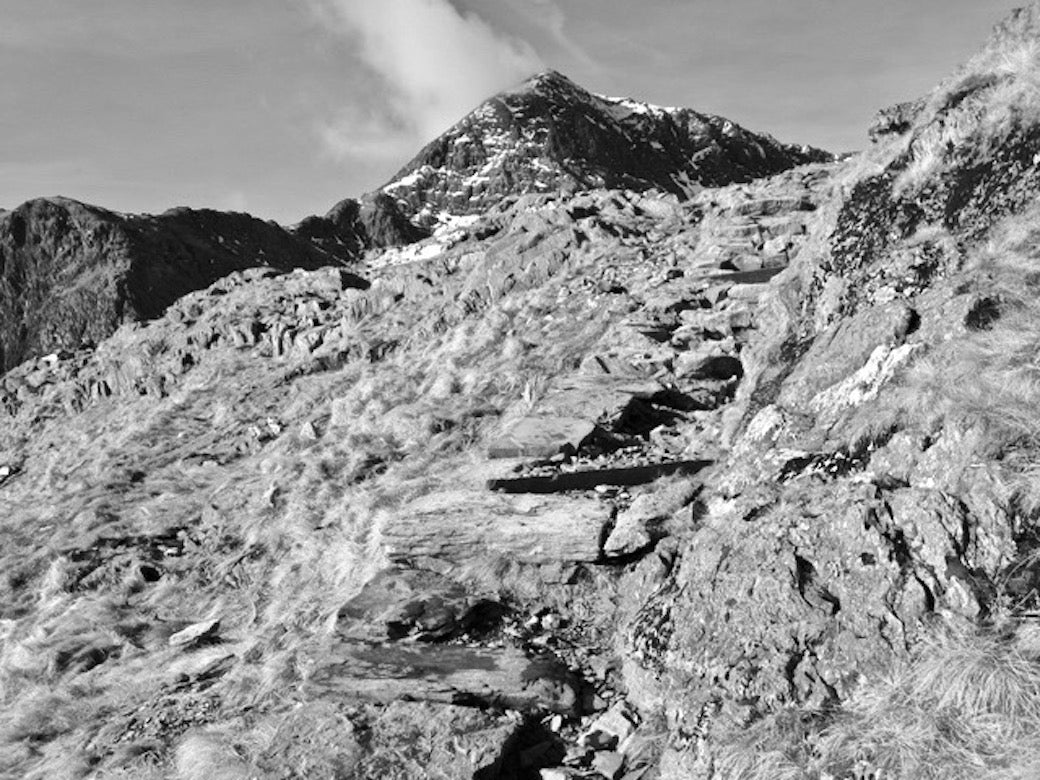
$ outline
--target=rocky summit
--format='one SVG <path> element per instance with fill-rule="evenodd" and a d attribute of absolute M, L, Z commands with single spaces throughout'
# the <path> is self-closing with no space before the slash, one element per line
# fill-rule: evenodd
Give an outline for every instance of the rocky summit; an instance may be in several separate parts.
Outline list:
<path fill-rule="evenodd" d="M 751 132 L 724 118 L 700 113 L 687 108 L 665 108 L 629 99 L 605 97 L 588 92 L 558 72 L 550 71 L 534 76 L 514 90 L 495 95 L 429 145 L 382 188 L 417 225 L 436 226 L 453 216 L 479 214 L 517 194 L 556 192 L 570 193 L 595 187 L 646 191 L 652 189 L 686 198 L 703 187 L 745 182 L 802 164 L 830 160 L 832 155 L 814 148 L 781 143 L 767 135 Z"/>
<path fill-rule="evenodd" d="M 1040 3 L 1003 21 L 983 49 L 927 95 L 878 113 L 865 152 L 839 158 L 753 135 L 722 119 L 592 95 L 552 72 L 491 100 L 426 149 L 387 187 L 287 229 L 239 215 L 180 210 L 155 217 L 122 215 L 64 200 L 36 201 L 0 215 L 4 372 L 0 394 L 0 775 L 27 778 L 497 778 L 720 779 L 1029 778 L 1040 768 L 1040 392 L 1036 370 L 1040 328 Z"/>

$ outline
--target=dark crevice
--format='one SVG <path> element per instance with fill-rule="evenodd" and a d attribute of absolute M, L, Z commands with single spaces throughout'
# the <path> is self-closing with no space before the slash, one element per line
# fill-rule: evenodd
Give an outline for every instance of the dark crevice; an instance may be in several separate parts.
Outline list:
<path fill-rule="evenodd" d="M 11 217 L 9 228 L 10 235 L 16 247 L 20 247 L 24 246 L 27 236 L 27 225 L 25 219 L 20 214 L 16 214 Z"/>
<path fill-rule="evenodd" d="M 964 324 L 967 329 L 975 331 L 989 330 L 1001 316 L 999 300 L 992 298 L 984 298 L 974 303 L 965 317 Z"/>
<path fill-rule="evenodd" d="M 528 717 L 506 742 L 500 755 L 490 764 L 477 770 L 473 775 L 473 780 L 537 780 L 541 777 L 540 769 L 559 765 L 566 757 L 566 746 L 559 736 L 552 732 L 536 718 Z"/>

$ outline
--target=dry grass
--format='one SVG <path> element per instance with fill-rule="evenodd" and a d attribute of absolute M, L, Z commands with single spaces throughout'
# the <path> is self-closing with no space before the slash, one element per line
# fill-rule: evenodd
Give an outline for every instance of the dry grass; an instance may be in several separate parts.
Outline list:
<path fill-rule="evenodd" d="M 896 194 L 912 194 L 926 184 L 951 156 L 969 150 L 975 159 L 986 159 L 1016 128 L 1032 126 L 1040 120 L 1040 42 L 1029 40 L 985 50 L 970 61 L 955 75 L 942 84 L 930 97 L 917 121 L 918 130 L 904 142 L 911 158 L 895 183 Z"/>
<path fill-rule="evenodd" d="M 787 711 L 765 718 L 740 734 L 734 733 L 719 746 L 715 764 L 716 776 L 728 780 L 956 780 L 1000 780 L 1035 777 L 1040 764 L 1040 665 L 1038 657 L 1008 635 L 946 630 L 932 636 L 919 647 L 915 660 L 895 670 L 885 679 L 864 682 L 858 692 L 834 712 Z"/>
<path fill-rule="evenodd" d="M 917 660 L 888 679 L 865 688 L 848 703 L 824 731 L 819 746 L 820 764 L 836 777 L 949 779 L 1030 777 L 1040 763 L 1040 668 L 1035 657 L 1027 657 L 1007 639 L 992 635 L 947 632 L 933 638 L 924 645 Z"/>
<path fill-rule="evenodd" d="M 747 728 L 731 732 L 720 736 L 721 745 L 714 762 L 715 776 L 729 780 L 761 780 L 768 777 L 777 780 L 803 780 L 806 776 L 805 770 L 812 758 L 810 740 L 814 717 L 797 709 L 788 709 L 758 721 Z"/>
<path fill-rule="evenodd" d="M 1006 222 L 993 232 L 991 239 L 968 258 L 963 275 L 972 285 L 967 290 L 986 313 L 971 325 L 953 332 L 952 337 L 933 346 L 906 369 L 900 381 L 885 388 L 878 399 L 859 408 L 850 424 L 849 446 L 861 449 L 894 430 L 909 430 L 929 436 L 944 428 L 975 433 L 978 442 L 974 452 L 965 452 L 965 458 L 985 458 L 1001 462 L 1006 482 L 1027 505 L 1040 506 L 1040 483 L 1035 478 L 1040 455 L 1040 333 L 1035 324 L 1040 321 L 1040 232 L 1035 228 L 1037 214 L 1033 210 Z"/>

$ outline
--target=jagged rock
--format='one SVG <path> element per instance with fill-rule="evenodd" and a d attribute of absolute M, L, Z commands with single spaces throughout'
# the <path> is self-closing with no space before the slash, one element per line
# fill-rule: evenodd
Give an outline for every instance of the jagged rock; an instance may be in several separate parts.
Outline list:
<path fill-rule="evenodd" d="M 700 489 L 700 485 L 692 480 L 681 480 L 662 486 L 658 489 L 638 495 L 628 507 L 618 515 L 613 528 L 604 545 L 604 554 L 608 557 L 619 557 L 637 553 L 651 544 L 653 540 L 652 525 L 674 514 L 692 501 Z"/>
<path fill-rule="evenodd" d="M 353 259 L 366 249 L 393 247 L 417 242 L 428 236 L 429 232 L 413 225 L 402 213 L 394 200 L 385 194 L 377 192 L 366 196 L 360 200 L 346 199 L 338 203 L 323 216 L 307 217 L 290 230 L 293 234 L 319 247 L 333 257 L 345 259 Z"/>
<path fill-rule="evenodd" d="M 624 702 L 620 702 L 612 707 L 593 722 L 582 736 L 582 743 L 596 750 L 612 750 L 634 733 L 637 724 L 628 705 Z"/>
<path fill-rule="evenodd" d="M 895 302 L 872 308 L 840 321 L 819 335 L 814 341 L 805 357 L 786 380 L 780 393 L 779 402 L 783 405 L 792 406 L 806 403 L 817 393 L 861 368 L 877 348 L 899 346 L 916 321 L 916 313 L 903 302 Z"/>
<path fill-rule="evenodd" d="M 421 702 L 398 701 L 382 707 L 348 707 L 333 697 L 300 703 L 289 711 L 264 714 L 255 730 L 264 748 L 253 768 L 255 774 L 272 774 L 287 766 L 298 775 L 323 777 L 347 774 L 359 780 L 403 780 L 423 776 L 495 778 L 508 771 L 516 757 L 512 747 L 522 735 L 523 726 L 517 713 L 498 714 L 467 707 Z"/>
<path fill-rule="evenodd" d="M 875 116 L 867 132 L 871 141 L 877 143 L 884 137 L 890 135 L 899 135 L 905 133 L 911 129 L 917 117 L 925 107 L 923 100 L 915 100 L 900 103 L 881 110 Z"/>
<path fill-rule="evenodd" d="M 640 380 L 631 376 L 589 377 L 580 374 L 557 381 L 547 395 L 536 406 L 536 414 L 527 416 L 512 424 L 504 434 L 489 445 L 488 453 L 491 458 L 525 457 L 548 457 L 562 451 L 576 451 L 584 440 L 593 433 L 597 419 L 617 413 L 633 398 L 649 398 L 662 390 L 660 384 L 654 381 Z"/>

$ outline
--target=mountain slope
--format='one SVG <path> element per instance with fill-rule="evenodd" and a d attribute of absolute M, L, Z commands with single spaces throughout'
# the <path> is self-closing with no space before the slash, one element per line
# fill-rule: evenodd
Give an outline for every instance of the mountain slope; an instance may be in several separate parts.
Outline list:
<path fill-rule="evenodd" d="M 480 213 L 506 196 L 527 193 L 570 191 L 600 187 L 646 190 L 651 188 L 687 197 L 703 186 L 719 186 L 773 174 L 804 163 L 830 160 L 830 154 L 808 147 L 783 144 L 766 135 L 753 133 L 723 118 L 683 108 L 663 108 L 626 99 L 605 98 L 590 93 L 557 72 L 551 71 L 533 77 L 518 88 L 491 98 L 425 148 L 383 187 L 418 225 L 436 224 L 442 213 L 460 215 Z"/>
<path fill-rule="evenodd" d="M 517 195 L 408 247 L 369 254 L 366 289 L 340 268 L 241 271 L 178 300 L 154 321 L 126 323 L 96 347 L 21 364 L 0 380 L 0 773 L 27 778 L 361 777 L 771 779 L 1033 778 L 1040 763 L 1040 489 L 1040 382 L 1040 233 L 1040 2 L 1005 22 L 982 52 L 928 96 L 884 114 L 864 155 L 693 194 L 602 189 Z"/>
<path fill-rule="evenodd" d="M 1040 193 L 1040 4 L 1032 4 L 1000 25 L 983 50 L 925 98 L 890 110 L 874 128 L 878 143 L 849 165 L 832 200 L 821 208 L 802 250 L 761 300 L 760 337 L 742 354 L 745 376 L 727 420 L 731 447 L 706 498 L 707 510 L 668 586 L 650 599 L 627 639 L 640 656 L 647 699 L 684 713 L 677 731 L 700 736 L 668 751 L 666 776 L 775 777 L 1026 777 L 1035 775 L 1040 749 L 1034 738 L 1039 669 L 1033 636 L 1036 630 L 1038 407 L 1036 386 L 1037 198 Z"/>

